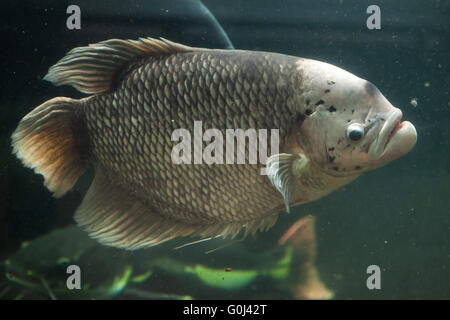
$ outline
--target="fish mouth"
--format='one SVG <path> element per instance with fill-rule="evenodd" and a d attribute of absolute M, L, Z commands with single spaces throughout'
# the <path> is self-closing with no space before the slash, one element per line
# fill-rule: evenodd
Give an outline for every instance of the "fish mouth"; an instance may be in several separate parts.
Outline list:
<path fill-rule="evenodd" d="M 373 161 L 383 159 L 392 160 L 401 156 L 410 151 L 415 144 L 417 139 L 417 134 L 414 126 L 408 121 L 401 122 L 402 116 L 401 109 L 395 108 L 395 110 L 389 115 L 379 133 L 377 137 L 371 145 L 368 152 L 369 159 Z"/>

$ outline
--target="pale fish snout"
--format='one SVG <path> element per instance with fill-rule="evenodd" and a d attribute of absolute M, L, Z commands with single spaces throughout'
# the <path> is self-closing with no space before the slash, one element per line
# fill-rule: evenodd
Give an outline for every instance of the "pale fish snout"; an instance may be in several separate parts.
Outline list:
<path fill-rule="evenodd" d="M 375 161 L 379 161 L 383 163 L 386 163 L 402 156 L 409 152 L 413 147 L 417 140 L 417 133 L 415 127 L 408 121 L 401 122 L 402 114 L 401 109 L 396 108 L 387 118 L 377 137 L 370 146 L 368 155 L 370 160 Z"/>

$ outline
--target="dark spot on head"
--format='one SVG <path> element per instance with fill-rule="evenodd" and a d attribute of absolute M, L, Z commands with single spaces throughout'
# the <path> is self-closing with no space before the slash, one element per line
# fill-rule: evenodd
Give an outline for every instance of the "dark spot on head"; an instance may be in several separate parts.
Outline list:
<path fill-rule="evenodd" d="M 371 82 L 367 81 L 366 82 L 364 86 L 365 89 L 368 94 L 368 95 L 373 96 L 378 90 L 375 85 L 374 86 Z"/>
<path fill-rule="evenodd" d="M 330 163 L 333 163 L 335 159 L 335 157 L 333 156 L 328 156 L 328 159 Z"/>
<path fill-rule="evenodd" d="M 329 112 L 335 112 L 337 110 L 333 105 L 328 108 Z"/>
<path fill-rule="evenodd" d="M 306 105 L 309 105 L 310 103 L 310 99 L 307 99 L 306 101 Z"/>
<path fill-rule="evenodd" d="M 355 168 L 355 170 L 360 170 L 361 168 L 361 166 L 357 165 Z"/>
<path fill-rule="evenodd" d="M 328 85 L 332 85 L 336 83 L 335 82 L 330 80 L 328 80 L 327 83 Z"/>
<path fill-rule="evenodd" d="M 351 112 L 353 113 L 351 114 L 353 114 L 355 110 L 353 108 Z"/>
<path fill-rule="evenodd" d="M 337 143 L 340 144 L 342 140 L 342 138 L 338 139 Z"/>
<path fill-rule="evenodd" d="M 297 126 L 301 126 L 301 125 L 305 118 L 306 117 L 301 114 L 299 112 L 296 116 L 295 122 Z"/>
<path fill-rule="evenodd" d="M 339 168 L 337 167 L 333 167 L 333 168 L 335 171 L 339 171 Z"/>
<path fill-rule="evenodd" d="M 325 93 L 329 93 L 330 91 L 330 89 L 327 89 L 323 92 Z"/>
<path fill-rule="evenodd" d="M 306 115 L 308 116 L 312 114 L 312 110 L 310 109 L 306 109 L 305 112 Z"/>
<path fill-rule="evenodd" d="M 351 120 L 347 120 L 348 124 Z"/>
<path fill-rule="evenodd" d="M 346 111 L 345 107 L 343 111 L 345 112 Z"/>
<path fill-rule="evenodd" d="M 331 147 L 327 150 L 332 151 L 336 150 L 335 149 L 334 147 Z"/>
<path fill-rule="evenodd" d="M 325 103 L 324 102 L 322 99 L 318 101 L 314 104 L 317 106 Z"/>

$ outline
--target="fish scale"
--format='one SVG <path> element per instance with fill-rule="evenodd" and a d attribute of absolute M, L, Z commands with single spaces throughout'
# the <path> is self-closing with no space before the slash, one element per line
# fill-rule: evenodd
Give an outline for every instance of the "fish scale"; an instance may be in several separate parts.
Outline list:
<path fill-rule="evenodd" d="M 278 195 L 274 194 L 272 187 L 264 176 L 249 180 L 253 183 L 258 182 L 264 187 L 259 190 L 257 195 L 247 189 L 253 186 L 245 184 L 246 177 L 253 177 L 260 168 L 256 165 L 223 165 L 224 171 L 220 170 L 218 166 L 192 165 L 188 175 L 170 162 L 171 146 L 158 144 L 161 136 L 170 136 L 174 130 L 180 128 L 179 121 L 168 121 L 168 115 L 174 119 L 181 118 L 188 129 L 192 129 L 193 121 L 202 121 L 203 129 L 214 128 L 221 130 L 224 136 L 226 128 L 273 128 L 279 123 L 257 121 L 250 115 L 242 116 L 247 106 L 226 105 L 223 101 L 250 98 L 248 108 L 253 109 L 270 108 L 283 108 L 282 104 L 271 106 L 267 103 L 260 104 L 261 86 L 256 84 L 260 82 L 270 87 L 266 77 L 259 77 L 257 70 L 252 69 L 252 74 L 245 74 L 252 68 L 247 66 L 245 70 L 233 70 L 234 61 L 225 60 L 222 53 L 193 53 L 180 55 L 176 54 L 165 59 L 146 58 L 129 68 L 129 72 L 123 79 L 114 94 L 107 93 L 92 97 L 85 105 L 85 112 L 88 125 L 89 141 L 95 141 L 91 152 L 107 168 L 108 176 L 116 184 L 122 186 L 144 201 L 162 208 L 160 214 L 188 222 L 196 218 L 206 219 L 210 222 L 248 221 L 256 218 L 269 206 L 275 203 L 282 204 Z M 117 124 L 124 127 L 128 133 L 128 143 L 136 144 L 135 148 L 129 149 L 129 144 L 119 143 L 114 138 L 108 138 L 106 143 L 101 137 L 114 137 L 118 135 L 116 128 L 104 125 L 108 120 L 106 109 Z M 210 192 L 215 194 L 214 204 L 211 203 L 211 196 L 203 193 L 200 188 L 188 182 L 192 179 L 204 181 L 206 186 L 219 186 Z M 220 89 L 224 82 L 241 77 L 243 84 L 233 92 Z M 206 85 L 204 90 L 192 90 L 188 87 L 184 90 L 184 83 L 194 85 L 202 82 Z M 260 64 L 264 66 L 270 65 L 264 55 L 252 62 L 252 66 Z M 176 186 L 167 182 L 167 176 L 164 172 L 179 172 L 175 177 L 169 177 L 178 182 Z M 179 199 L 174 202 L 184 207 L 181 217 L 179 209 L 165 206 L 174 201 L 174 197 Z M 225 104 L 228 111 L 236 115 L 226 122 L 221 121 L 225 111 Z M 111 112 L 110 105 L 116 105 L 115 110 L 125 110 L 130 113 L 131 119 L 120 112 Z M 143 127 L 133 121 L 133 115 L 137 117 L 142 116 L 144 120 Z M 187 193 L 194 195 L 196 202 L 184 200 Z M 140 102 L 139 96 L 143 96 L 151 112 L 146 112 L 145 103 Z M 151 154 L 143 156 L 139 151 L 144 149 L 144 144 Z M 122 163 L 117 163 L 116 154 L 122 155 Z M 158 127 L 158 131 L 148 131 L 144 129 Z M 161 189 L 162 193 L 154 194 L 153 189 Z M 145 139 L 139 132 L 145 132 L 149 138 Z M 248 163 L 248 144 L 246 150 L 246 163 Z M 200 66 L 209 73 L 199 72 Z M 205 114 L 204 110 L 209 110 L 211 114 Z M 252 77 L 253 86 L 248 83 Z M 154 84 L 149 88 L 145 83 Z M 147 88 L 143 93 L 139 88 Z M 230 198 L 235 199 L 230 206 Z M 276 68 L 276 61 L 271 67 Z M 190 97 L 185 93 L 190 90 Z M 286 95 L 283 90 L 279 95 Z M 203 148 L 208 144 L 203 141 Z M 183 70 L 194 70 L 188 73 Z M 190 117 L 193 113 L 197 118 Z M 145 180 L 140 180 L 138 174 Z M 95 117 L 95 121 L 88 120 Z M 146 165 L 149 161 L 153 165 Z M 156 101 L 152 97 L 158 97 Z"/>

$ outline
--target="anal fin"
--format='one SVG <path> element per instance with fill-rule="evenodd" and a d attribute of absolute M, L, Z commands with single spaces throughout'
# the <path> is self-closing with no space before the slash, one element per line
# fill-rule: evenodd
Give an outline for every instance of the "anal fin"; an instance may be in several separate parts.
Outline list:
<path fill-rule="evenodd" d="M 100 166 L 96 168 L 96 176 L 82 203 L 75 213 L 75 219 L 80 227 L 86 231 L 93 238 L 105 245 L 132 250 L 142 247 L 149 247 L 171 239 L 179 235 L 186 235 L 194 231 L 188 226 L 181 227 L 180 224 L 166 219 L 158 215 L 140 201 L 128 195 L 117 187 L 110 183 L 105 173 L 103 168 Z M 175 232 L 176 230 L 180 231 L 184 232 Z"/>
<path fill-rule="evenodd" d="M 160 215 L 155 209 L 148 206 L 111 183 L 102 167 L 98 166 L 96 170 L 96 176 L 82 203 L 75 213 L 75 219 L 79 226 L 93 238 L 105 245 L 131 250 L 141 249 L 157 245 L 180 236 L 199 236 L 203 238 L 220 236 L 224 238 L 228 237 L 235 238 L 244 227 L 245 229 L 244 237 L 251 233 L 253 234 L 258 230 L 268 229 L 276 222 L 277 214 L 269 216 L 256 221 L 204 224 L 190 224 Z"/>

